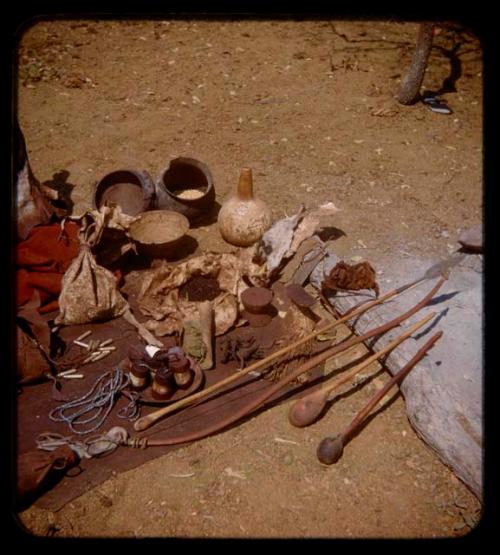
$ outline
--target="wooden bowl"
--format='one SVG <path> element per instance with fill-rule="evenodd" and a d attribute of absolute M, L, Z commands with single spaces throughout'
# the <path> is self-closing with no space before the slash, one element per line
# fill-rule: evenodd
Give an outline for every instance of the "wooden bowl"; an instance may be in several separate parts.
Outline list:
<path fill-rule="evenodd" d="M 165 210 L 152 210 L 140 214 L 137 220 L 132 223 L 129 228 L 129 235 L 136 244 L 140 253 L 146 256 L 154 258 L 166 258 L 174 256 L 182 240 L 190 226 L 188 219 L 178 212 Z"/>

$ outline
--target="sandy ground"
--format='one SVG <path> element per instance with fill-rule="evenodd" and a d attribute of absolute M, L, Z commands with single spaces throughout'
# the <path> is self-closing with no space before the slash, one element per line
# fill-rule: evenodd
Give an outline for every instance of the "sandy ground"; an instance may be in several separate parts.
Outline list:
<path fill-rule="evenodd" d="M 272 207 L 275 220 L 296 211 L 301 203 L 311 207 L 330 200 L 341 210 L 332 224 L 346 233 L 335 242 L 339 256 L 365 258 L 375 266 L 382 291 L 391 288 L 391 269 L 414 256 L 439 258 L 456 249 L 459 232 L 482 220 L 482 53 L 479 41 L 467 30 L 451 24 L 439 27 L 424 84 L 426 90 L 439 90 L 452 71 L 455 91 L 442 95 L 455 112 L 447 117 L 430 112 L 421 102 L 406 108 L 392 100 L 412 55 L 418 25 L 412 23 L 374 21 L 208 21 L 194 20 L 140 21 L 45 21 L 35 25 L 22 34 L 19 51 L 18 117 L 26 137 L 32 169 L 40 181 L 67 189 L 77 214 L 89 208 L 93 184 L 107 172 L 122 168 L 146 169 L 156 178 L 174 156 L 192 156 L 211 167 L 220 204 L 234 190 L 241 167 L 252 167 L 256 193 Z M 348 447 L 341 461 L 333 467 L 320 466 L 314 453 L 319 440 L 346 425 L 363 403 L 389 376 L 381 370 L 363 386 L 345 391 L 324 418 L 307 429 L 295 429 L 287 423 L 287 404 L 263 412 L 234 429 L 183 448 L 109 480 L 53 514 L 34 505 L 19 516 L 25 528 L 36 535 L 112 537 L 385 537 L 451 537 L 467 534 L 480 519 L 480 503 L 416 435 L 407 421 L 403 397 L 393 396 Z M 201 250 L 229 250 L 213 225 L 190 230 Z"/>

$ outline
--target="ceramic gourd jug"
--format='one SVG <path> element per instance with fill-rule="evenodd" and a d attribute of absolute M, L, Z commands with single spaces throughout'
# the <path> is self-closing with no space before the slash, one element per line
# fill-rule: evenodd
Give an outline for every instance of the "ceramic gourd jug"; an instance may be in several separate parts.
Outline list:
<path fill-rule="evenodd" d="M 252 169 L 248 168 L 242 168 L 240 175 L 236 194 L 227 199 L 223 204 L 218 214 L 218 224 L 221 235 L 226 242 L 239 247 L 247 247 L 257 242 L 270 227 L 272 222 L 271 211 L 267 204 L 263 201 L 254 197 Z"/>

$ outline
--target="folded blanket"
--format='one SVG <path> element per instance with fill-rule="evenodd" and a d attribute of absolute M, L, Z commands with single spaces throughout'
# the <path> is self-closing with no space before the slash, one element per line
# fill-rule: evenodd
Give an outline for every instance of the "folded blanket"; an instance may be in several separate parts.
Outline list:
<path fill-rule="evenodd" d="M 61 284 L 62 278 L 74 258 L 78 255 L 80 243 L 78 237 L 79 226 L 72 222 L 66 222 L 62 231 L 59 223 L 37 226 L 32 229 L 26 240 L 18 243 L 16 251 L 16 264 L 17 306 L 21 306 L 32 299 L 35 290 L 39 292 L 41 301 L 39 313 L 44 314 L 58 310 L 58 298 L 61 291 Z"/>

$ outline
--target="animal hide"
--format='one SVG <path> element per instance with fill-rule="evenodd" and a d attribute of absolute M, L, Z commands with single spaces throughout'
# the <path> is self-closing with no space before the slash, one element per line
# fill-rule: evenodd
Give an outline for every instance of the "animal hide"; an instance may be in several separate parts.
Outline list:
<path fill-rule="evenodd" d="M 25 240 L 33 227 L 42 224 L 47 224 L 56 210 L 51 204 L 48 195 L 47 188 L 43 188 L 33 174 L 28 159 L 25 139 L 16 121 L 14 132 L 14 143 L 16 190 L 16 219 L 18 240 Z"/>
<path fill-rule="evenodd" d="M 49 453 L 40 451 L 30 451 L 18 456 L 17 465 L 17 475 L 16 504 L 18 509 L 25 508 L 32 502 L 48 487 L 65 473 L 69 469 L 73 467 L 78 463 L 79 459 L 78 455 L 66 444 Z"/>
<path fill-rule="evenodd" d="M 18 324 L 17 326 L 17 356 L 16 365 L 17 379 L 18 383 L 23 385 L 37 382 L 51 375 L 51 367 L 44 353 L 39 347 L 34 339 L 29 336 Z"/>
<path fill-rule="evenodd" d="M 303 242 L 313 236 L 325 219 L 331 224 L 330 218 L 339 211 L 331 201 L 313 210 L 306 210 L 303 205 L 295 215 L 278 220 L 269 230 L 265 232 L 261 239 L 254 247 L 254 261 L 264 265 L 268 277 L 273 276 L 281 270 L 286 262 L 293 257 Z"/>
<path fill-rule="evenodd" d="M 358 264 L 351 265 L 343 261 L 339 261 L 330 271 L 323 281 L 323 288 L 334 291 L 338 290 L 357 291 L 365 289 L 373 289 L 378 297 L 379 294 L 379 287 L 376 281 L 376 273 L 371 264 L 365 261 Z"/>
<path fill-rule="evenodd" d="M 19 384 L 26 384 L 36 382 L 52 375 L 52 369 L 49 361 L 50 343 L 50 330 L 48 324 L 39 314 L 37 310 L 40 304 L 40 295 L 36 291 L 32 299 L 18 310 L 17 319 L 17 362 L 16 366 L 17 376 L 17 380 Z"/>
<path fill-rule="evenodd" d="M 221 292 L 213 301 L 215 335 L 223 335 L 238 321 L 238 303 L 242 291 L 248 287 L 242 278 L 259 274 L 261 268 L 251 263 L 246 257 L 228 253 L 219 254 L 208 253 L 192 258 L 176 266 L 165 262 L 156 268 L 146 273 L 138 297 L 139 308 L 143 314 L 152 318 L 144 324 L 159 336 L 181 332 L 184 320 L 198 320 L 200 303 L 183 298 L 179 294 L 179 289 L 193 277 L 202 276 L 216 279 Z"/>

